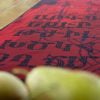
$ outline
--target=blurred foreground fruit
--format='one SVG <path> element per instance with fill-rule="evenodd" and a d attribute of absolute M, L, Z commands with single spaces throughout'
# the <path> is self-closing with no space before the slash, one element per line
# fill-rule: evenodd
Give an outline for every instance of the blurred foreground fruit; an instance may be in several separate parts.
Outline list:
<path fill-rule="evenodd" d="M 28 100 L 28 92 L 25 86 L 20 80 L 20 79 L 17 78 L 11 74 L 8 74 L 10 73 L 0 71 L 0 100 Z"/>
<path fill-rule="evenodd" d="M 32 70 L 28 75 L 26 79 L 26 84 L 29 90 L 30 94 L 31 100 L 100 100 L 100 86 L 99 77 L 90 73 L 81 71 L 74 71 L 57 68 L 45 67 L 40 67 Z"/>

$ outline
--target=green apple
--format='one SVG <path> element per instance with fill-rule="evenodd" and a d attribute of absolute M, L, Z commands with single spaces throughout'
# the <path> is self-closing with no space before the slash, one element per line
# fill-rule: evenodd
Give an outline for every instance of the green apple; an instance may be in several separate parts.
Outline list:
<path fill-rule="evenodd" d="M 80 71 L 65 70 L 65 69 L 58 68 L 46 66 L 40 66 L 40 67 L 33 69 L 27 76 L 26 80 L 26 84 L 29 90 L 29 95 L 30 93 L 31 100 L 100 100 L 100 84 L 99 77 L 88 72 Z"/>
<path fill-rule="evenodd" d="M 28 100 L 28 91 L 26 87 L 21 80 L 11 74 L 6 72 L 0 71 L 0 100 Z"/>

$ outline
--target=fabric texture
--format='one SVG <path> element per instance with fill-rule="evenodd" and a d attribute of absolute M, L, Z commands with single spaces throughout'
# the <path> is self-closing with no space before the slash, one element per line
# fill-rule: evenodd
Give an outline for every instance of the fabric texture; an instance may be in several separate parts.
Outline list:
<path fill-rule="evenodd" d="M 14 72 L 22 78 L 25 74 L 33 68 L 39 65 L 46 65 L 59 66 L 63 68 L 78 69 L 90 71 L 100 75 L 100 0 L 41 0 L 38 4 L 30 9 L 17 19 L 13 22 L 1 30 L 0 31 L 0 70 L 5 70 L 10 72 Z"/>

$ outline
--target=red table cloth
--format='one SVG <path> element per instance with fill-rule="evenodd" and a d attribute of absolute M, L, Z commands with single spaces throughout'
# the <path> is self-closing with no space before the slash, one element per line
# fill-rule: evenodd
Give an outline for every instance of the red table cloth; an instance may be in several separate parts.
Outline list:
<path fill-rule="evenodd" d="M 39 65 L 48 65 L 59 66 L 65 68 L 78 69 L 87 70 L 96 73 L 100 75 L 100 0 L 41 0 L 38 4 L 30 9 L 17 19 L 4 28 L 0 30 L 0 70 L 5 70 L 11 72 L 15 68 L 19 68 L 29 70 Z"/>

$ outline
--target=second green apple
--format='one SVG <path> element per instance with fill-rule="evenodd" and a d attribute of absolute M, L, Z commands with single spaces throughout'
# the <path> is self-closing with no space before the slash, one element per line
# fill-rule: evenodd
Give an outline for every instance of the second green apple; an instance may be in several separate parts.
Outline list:
<path fill-rule="evenodd" d="M 82 71 L 75 71 L 67 70 L 59 68 L 53 68 L 46 66 L 47 67 L 41 66 L 38 68 L 36 68 L 31 71 L 28 75 L 26 79 L 26 84 L 29 90 L 30 95 L 31 99 L 32 100 L 100 100 L 100 84 L 99 77 L 90 73 Z"/>

